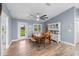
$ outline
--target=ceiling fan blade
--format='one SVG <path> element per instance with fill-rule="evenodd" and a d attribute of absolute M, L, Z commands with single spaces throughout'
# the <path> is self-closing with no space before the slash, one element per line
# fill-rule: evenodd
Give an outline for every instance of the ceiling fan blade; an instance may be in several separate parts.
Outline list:
<path fill-rule="evenodd" d="M 42 18 L 49 18 L 46 16 L 42 16 L 44 17 L 39 17 Z"/>
<path fill-rule="evenodd" d="M 47 18 L 49 17 L 45 17 L 43 18 Z"/>
<path fill-rule="evenodd" d="M 35 18 L 37 16 L 35 16 L 31 14 L 30 16 Z"/>
<path fill-rule="evenodd" d="M 42 16 L 46 16 L 48 15 L 44 15 Z"/>
<path fill-rule="evenodd" d="M 43 17 L 48 16 L 46 15 L 42 15 L 44 16 L 40 16 Z"/>
<path fill-rule="evenodd" d="M 44 20 L 48 19 L 48 17 L 41 17 L 40 19 Z"/>

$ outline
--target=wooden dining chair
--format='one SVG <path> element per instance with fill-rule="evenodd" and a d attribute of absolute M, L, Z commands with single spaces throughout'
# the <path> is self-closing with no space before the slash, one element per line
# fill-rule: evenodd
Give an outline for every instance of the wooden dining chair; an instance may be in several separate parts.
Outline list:
<path fill-rule="evenodd" d="M 45 34 L 44 45 L 45 48 L 46 44 L 46 40 L 49 40 L 49 44 L 51 44 L 51 37 L 50 32 L 46 32 Z"/>
<path fill-rule="evenodd" d="M 31 41 L 33 44 L 33 48 L 36 42 L 35 36 L 32 34 Z"/>

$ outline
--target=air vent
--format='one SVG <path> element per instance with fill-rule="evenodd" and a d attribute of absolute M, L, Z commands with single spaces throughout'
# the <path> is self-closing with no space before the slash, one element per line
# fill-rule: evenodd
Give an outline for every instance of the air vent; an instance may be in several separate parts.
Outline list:
<path fill-rule="evenodd" d="M 50 3 L 46 3 L 47 7 L 48 6 L 52 5 Z"/>

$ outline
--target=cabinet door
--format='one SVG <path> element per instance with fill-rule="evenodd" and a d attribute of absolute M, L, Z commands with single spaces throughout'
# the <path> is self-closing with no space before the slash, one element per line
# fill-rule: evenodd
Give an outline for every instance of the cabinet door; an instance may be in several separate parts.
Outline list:
<path fill-rule="evenodd" d="M 52 34 L 52 37 L 51 38 L 56 41 L 58 41 L 58 35 L 56 34 Z"/>
<path fill-rule="evenodd" d="M 48 24 L 48 29 L 50 33 L 51 31 L 52 35 L 52 39 L 56 41 L 60 41 L 61 39 L 60 35 L 61 37 L 61 31 L 60 33 L 61 29 L 60 30 L 61 26 L 60 25 L 62 24 L 58 23 L 50 23 L 52 24 Z"/>

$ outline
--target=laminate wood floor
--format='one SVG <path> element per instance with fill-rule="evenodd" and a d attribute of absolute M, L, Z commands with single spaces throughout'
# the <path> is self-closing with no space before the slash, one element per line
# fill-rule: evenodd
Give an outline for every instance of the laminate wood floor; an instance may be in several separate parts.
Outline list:
<path fill-rule="evenodd" d="M 45 46 L 41 45 L 40 49 L 37 44 L 33 46 L 33 44 L 28 40 L 21 40 L 19 41 L 13 42 L 9 48 L 5 51 L 4 55 L 7 56 L 72 56 L 79 55 L 79 45 L 78 43 L 76 47 L 75 47 L 67 45 L 62 43 L 58 44 L 57 43 L 52 41 L 51 44 L 47 44 L 45 48 L 43 47 Z"/>

